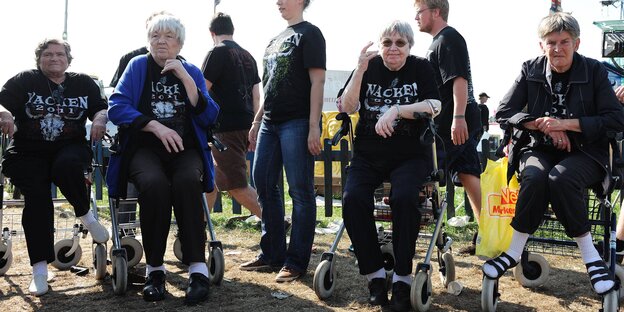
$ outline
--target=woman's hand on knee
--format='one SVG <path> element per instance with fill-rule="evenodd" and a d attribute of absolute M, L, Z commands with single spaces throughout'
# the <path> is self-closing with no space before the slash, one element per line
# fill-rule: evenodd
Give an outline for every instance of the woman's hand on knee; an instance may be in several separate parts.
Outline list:
<path fill-rule="evenodd" d="M 143 129 L 143 131 L 150 132 L 154 134 L 163 144 L 168 152 L 171 153 L 172 151 L 177 153 L 184 150 L 182 137 L 181 139 L 177 132 L 163 125 L 157 121 L 151 120 Z"/>

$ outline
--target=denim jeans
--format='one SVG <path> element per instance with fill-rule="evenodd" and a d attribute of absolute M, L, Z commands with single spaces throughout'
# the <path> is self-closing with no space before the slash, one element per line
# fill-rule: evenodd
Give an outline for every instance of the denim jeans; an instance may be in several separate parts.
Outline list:
<path fill-rule="evenodd" d="M 314 171 L 314 157 L 308 150 L 307 140 L 309 129 L 309 119 L 297 119 L 274 124 L 262 123 L 259 131 L 254 161 L 253 177 L 262 211 L 262 235 L 260 243 L 261 251 L 260 258 L 274 267 L 285 266 L 301 272 L 307 269 L 311 255 L 316 217 L 316 207 L 313 181 Z M 286 235 L 284 225 L 284 208 L 281 193 L 278 184 L 282 170 L 282 166 L 285 170 L 288 186 L 288 191 L 293 203 L 292 222 L 290 245 L 286 247 Z"/>

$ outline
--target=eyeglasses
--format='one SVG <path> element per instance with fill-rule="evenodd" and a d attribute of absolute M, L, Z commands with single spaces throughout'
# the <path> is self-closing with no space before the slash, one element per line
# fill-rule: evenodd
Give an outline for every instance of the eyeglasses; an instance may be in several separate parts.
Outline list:
<path fill-rule="evenodd" d="M 423 12 L 430 10 L 432 9 L 430 8 L 424 8 L 426 9 L 421 9 L 416 12 L 417 17 L 418 16 L 421 16 Z"/>
<path fill-rule="evenodd" d="M 401 39 L 399 39 L 395 41 L 393 41 L 389 39 L 385 39 L 381 42 L 382 46 L 383 46 L 388 48 L 392 46 L 393 44 L 400 48 L 404 47 L 407 43 L 405 40 Z"/>
<path fill-rule="evenodd" d="M 51 94 L 57 105 L 58 104 L 62 104 L 64 99 L 64 94 L 63 96 L 64 91 L 64 87 L 60 84 L 58 84 L 56 89 L 51 92 L 53 94 Z"/>

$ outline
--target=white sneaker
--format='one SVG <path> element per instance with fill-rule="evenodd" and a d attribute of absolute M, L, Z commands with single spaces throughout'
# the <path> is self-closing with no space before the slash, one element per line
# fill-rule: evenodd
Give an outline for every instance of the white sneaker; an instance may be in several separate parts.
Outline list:
<path fill-rule="evenodd" d="M 85 225 L 90 233 L 94 241 L 98 243 L 105 243 L 109 238 L 109 233 L 107 229 L 97 221 L 89 224 L 90 225 Z"/>
<path fill-rule="evenodd" d="M 48 275 L 38 274 L 34 275 L 29 287 L 29 291 L 32 295 L 37 296 L 41 296 L 47 293 L 48 291 L 48 282 L 47 284 Z"/>

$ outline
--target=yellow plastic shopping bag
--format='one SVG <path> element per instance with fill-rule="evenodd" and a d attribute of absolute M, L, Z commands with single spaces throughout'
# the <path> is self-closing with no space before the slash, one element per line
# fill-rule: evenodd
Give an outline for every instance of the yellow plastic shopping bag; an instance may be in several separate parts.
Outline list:
<path fill-rule="evenodd" d="M 513 230 L 510 225 L 510 223 L 515 213 L 515 208 L 517 200 L 519 185 L 515 175 L 507 184 L 507 174 L 508 158 L 504 157 L 496 161 L 488 160 L 486 169 L 481 176 L 482 208 L 480 217 L 479 228 L 476 247 L 476 254 L 485 256 L 491 258 L 498 256 L 501 252 L 507 250 L 511 242 Z"/>

